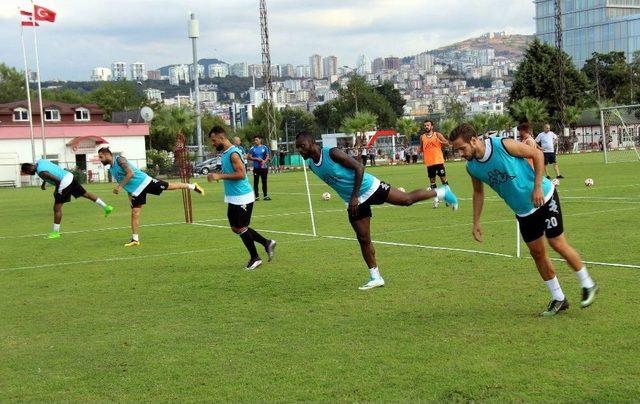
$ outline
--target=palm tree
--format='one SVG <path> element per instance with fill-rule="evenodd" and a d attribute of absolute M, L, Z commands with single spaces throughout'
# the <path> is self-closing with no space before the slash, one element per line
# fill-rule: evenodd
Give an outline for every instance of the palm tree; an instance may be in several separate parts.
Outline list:
<path fill-rule="evenodd" d="M 534 126 L 534 128 L 539 128 L 549 120 L 549 116 L 547 110 L 547 105 L 545 101 L 534 98 L 526 97 L 517 101 L 510 106 L 510 114 L 517 122 L 528 122 Z"/>
<path fill-rule="evenodd" d="M 490 128 L 491 115 L 487 113 L 480 113 L 472 116 L 468 123 L 475 129 L 478 135 L 484 135 Z"/>
<path fill-rule="evenodd" d="M 454 129 L 458 126 L 458 122 L 453 118 L 448 118 L 440 121 L 438 127 L 439 131 L 447 138 Z"/>
<path fill-rule="evenodd" d="M 361 145 L 365 143 L 365 133 L 375 128 L 376 127 L 377 117 L 375 114 L 365 111 L 361 111 L 349 117 L 344 118 L 341 128 L 342 132 L 356 134 L 357 138 L 356 142 Z"/>
<path fill-rule="evenodd" d="M 413 135 L 419 131 L 419 126 L 412 118 L 408 118 L 404 117 L 405 118 L 399 118 L 396 122 L 396 130 L 408 140 L 410 140 L 412 135 Z"/>
<path fill-rule="evenodd" d="M 490 118 L 489 130 L 494 130 L 499 132 L 508 131 L 514 127 L 514 122 L 512 118 L 508 115 L 500 114 L 493 114 Z"/>
<path fill-rule="evenodd" d="M 157 113 L 151 124 L 150 134 L 153 138 L 153 144 L 156 148 L 172 151 L 174 147 L 177 135 L 181 133 L 185 135 L 188 143 L 193 143 L 193 136 L 195 129 L 194 113 L 190 108 L 184 107 L 173 107 L 163 106 Z"/>

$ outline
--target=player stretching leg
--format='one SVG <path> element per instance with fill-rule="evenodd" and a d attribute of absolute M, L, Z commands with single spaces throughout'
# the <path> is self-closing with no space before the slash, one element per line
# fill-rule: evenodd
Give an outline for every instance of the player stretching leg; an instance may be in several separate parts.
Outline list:
<path fill-rule="evenodd" d="M 96 203 L 104 212 L 106 217 L 113 211 L 113 207 L 105 203 L 98 197 L 88 192 L 77 182 L 72 173 L 63 169 L 51 161 L 44 159 L 39 159 L 36 164 L 26 163 L 21 164 L 21 172 L 26 175 L 38 175 L 43 181 L 40 189 L 45 190 L 47 182 L 55 186 L 54 195 L 54 222 L 52 232 L 48 234 L 47 239 L 60 238 L 60 228 L 62 216 L 62 207 L 64 203 L 70 202 L 72 195 L 75 198 L 84 197 Z"/>
<path fill-rule="evenodd" d="M 567 241 L 563 232 L 563 223 L 559 197 L 552 183 L 544 175 L 544 157 L 540 150 L 512 140 L 492 137 L 483 141 L 477 138 L 475 130 L 469 124 L 461 124 L 451 133 L 450 140 L 455 148 L 467 162 L 467 170 L 472 179 L 473 187 L 473 236 L 477 241 L 482 242 L 482 231 L 480 220 L 484 198 L 483 182 L 488 184 L 507 204 L 515 213 L 520 225 L 521 234 L 528 247 L 540 274 L 552 295 L 551 301 L 541 316 L 552 316 L 568 308 L 569 304 L 561 288 L 552 263 L 547 254 L 544 241 L 545 235 L 550 246 L 564 258 L 573 270 L 582 287 L 582 296 L 581 307 L 587 307 L 593 303 L 598 288 L 590 276 L 578 253 Z M 526 162 L 529 158 L 533 159 L 534 169 Z"/>
<path fill-rule="evenodd" d="M 420 189 L 407 193 L 401 191 L 381 181 L 377 178 L 365 172 L 363 164 L 349 156 L 338 148 L 320 147 L 316 142 L 313 136 L 305 132 L 296 135 L 296 146 L 302 157 L 306 159 L 309 167 L 316 175 L 335 190 L 348 205 L 348 212 L 349 220 L 357 236 L 363 257 L 370 271 L 370 280 L 359 289 L 364 290 L 384 286 L 384 281 L 377 266 L 374 247 L 371 240 L 370 232 L 371 206 L 386 203 L 394 205 L 407 206 L 436 197 L 443 199 L 452 206 L 455 211 L 458 207 L 457 198 L 447 185 L 437 189 Z"/>
<path fill-rule="evenodd" d="M 224 186 L 225 201 L 228 205 L 227 214 L 231 229 L 235 233 L 239 235 L 250 255 L 249 261 L 246 267 L 247 270 L 252 270 L 263 264 L 256 249 L 255 241 L 264 247 L 268 257 L 268 261 L 272 261 L 277 241 L 267 239 L 249 226 L 255 197 L 247 178 L 245 165 L 239 148 L 231 144 L 223 128 L 215 125 L 209 132 L 209 137 L 216 150 L 222 153 L 221 157 L 222 165 L 222 173 L 212 173 L 207 176 L 208 182 L 223 180 Z"/>
<path fill-rule="evenodd" d="M 449 185 L 447 180 L 442 149 L 443 146 L 449 146 L 449 143 L 443 135 L 433 130 L 433 122 L 430 120 L 425 120 L 424 124 L 424 132 L 420 138 L 420 143 L 423 153 L 424 164 L 427 168 L 427 172 L 431 188 L 436 190 L 436 174 L 440 179 L 442 185 Z M 440 199 L 437 197 L 433 199 L 433 207 L 436 208 L 439 206 Z"/>
<path fill-rule="evenodd" d="M 140 246 L 139 235 L 139 219 L 143 205 L 146 205 L 146 198 L 147 194 L 159 195 L 165 190 L 190 189 L 204 196 L 204 190 L 196 183 L 191 184 L 185 183 L 168 183 L 164 181 L 153 178 L 129 163 L 124 156 L 118 155 L 114 156 L 108 147 L 104 147 L 98 150 L 99 157 L 103 165 L 109 165 L 109 171 L 111 175 L 119 184 L 114 188 L 113 193 L 118 194 L 123 188 L 128 192 L 132 210 L 131 215 L 131 220 L 132 236 L 130 241 L 123 246 L 128 247 Z"/>

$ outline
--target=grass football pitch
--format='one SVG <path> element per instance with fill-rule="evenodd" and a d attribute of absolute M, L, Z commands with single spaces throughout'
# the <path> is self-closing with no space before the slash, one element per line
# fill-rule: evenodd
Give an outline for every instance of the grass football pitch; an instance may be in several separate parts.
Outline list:
<path fill-rule="evenodd" d="M 319 237 L 312 236 L 303 176 L 301 172 L 269 175 L 272 202 L 256 202 L 252 226 L 278 241 L 275 260 L 251 273 L 242 269 L 249 258 L 240 240 L 228 228 L 221 184 L 201 182 L 207 192 L 206 197 L 193 196 L 196 225 L 185 225 L 179 190 L 149 197 L 142 213 L 141 248 L 125 249 L 122 244 L 130 239 L 128 198 L 111 194 L 109 183 L 86 187 L 117 208 L 108 219 L 87 199 L 65 204 L 61 239 L 44 240 L 52 221 L 52 190 L 24 189 L 0 191 L 0 401 L 594 401 L 636 401 L 640 395 L 640 230 L 640 163 L 603 165 L 601 153 L 559 157 L 564 177 L 559 188 L 566 234 L 587 261 L 616 265 L 589 264 L 590 272 L 601 288 L 595 304 L 580 310 L 578 282 L 563 262 L 556 262 L 559 278 L 572 307 L 554 318 L 538 318 L 550 297 L 523 245 L 523 258 L 516 258 L 516 229 L 513 215 L 488 187 L 483 220 L 485 242 L 477 243 L 471 238 L 471 186 L 462 163 L 447 164 L 451 186 L 461 199 L 461 210 L 434 209 L 427 203 L 411 207 L 375 207 L 372 228 L 380 269 L 387 283 L 384 288 L 363 292 L 356 289 L 369 277 L 340 199 L 312 173 L 309 177 Z M 425 186 L 426 178 L 422 165 L 367 168 L 373 174 L 395 186 L 410 189 Z M 596 180 L 593 189 L 583 186 L 587 176 Z M 334 197 L 322 202 L 320 195 L 329 190 Z"/>

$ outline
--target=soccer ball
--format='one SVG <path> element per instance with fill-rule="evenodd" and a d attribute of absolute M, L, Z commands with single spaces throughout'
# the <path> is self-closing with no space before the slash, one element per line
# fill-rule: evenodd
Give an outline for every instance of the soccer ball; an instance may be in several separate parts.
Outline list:
<path fill-rule="evenodd" d="M 585 182 L 585 186 L 590 187 L 594 185 L 594 180 L 591 178 L 587 178 L 586 180 L 585 178 L 584 184 Z"/>
<path fill-rule="evenodd" d="M 328 192 L 324 192 L 322 195 L 322 200 L 327 201 L 331 199 L 331 194 Z"/>
<path fill-rule="evenodd" d="M 406 190 L 402 187 L 398 187 L 398 190 L 402 192 L 406 192 Z"/>
<path fill-rule="evenodd" d="M 552 184 L 556 187 L 558 187 L 560 184 L 560 180 L 557 178 L 556 178 L 552 180 Z"/>

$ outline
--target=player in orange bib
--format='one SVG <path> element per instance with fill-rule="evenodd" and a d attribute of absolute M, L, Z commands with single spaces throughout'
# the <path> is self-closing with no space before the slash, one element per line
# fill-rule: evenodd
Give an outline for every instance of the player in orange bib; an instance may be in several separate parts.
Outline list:
<path fill-rule="evenodd" d="M 433 121 L 426 119 L 423 124 L 424 131 L 420 138 L 420 143 L 424 158 L 424 163 L 427 168 L 427 172 L 430 182 L 431 189 L 436 189 L 436 175 L 439 177 L 443 185 L 448 185 L 444 163 L 444 157 L 442 147 L 451 145 L 447 139 L 440 133 L 433 130 Z M 433 199 L 433 207 L 436 208 L 439 206 L 439 200 L 437 197 Z"/>

